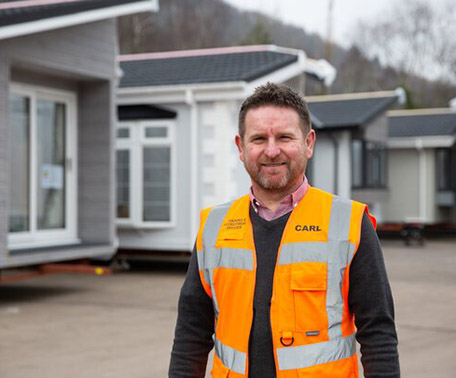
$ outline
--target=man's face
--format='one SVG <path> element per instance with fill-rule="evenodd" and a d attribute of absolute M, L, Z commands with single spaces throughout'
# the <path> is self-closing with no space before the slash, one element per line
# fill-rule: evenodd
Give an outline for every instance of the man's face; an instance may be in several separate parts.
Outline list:
<path fill-rule="evenodd" d="M 237 135 L 235 141 L 240 153 L 240 158 L 252 180 L 252 185 L 268 191 L 286 192 L 296 187 L 302 182 L 308 160 L 312 157 L 316 133 L 312 130 L 304 137 L 298 113 L 294 109 L 274 106 L 263 106 L 248 111 L 245 118 L 245 132 L 243 140 Z"/>

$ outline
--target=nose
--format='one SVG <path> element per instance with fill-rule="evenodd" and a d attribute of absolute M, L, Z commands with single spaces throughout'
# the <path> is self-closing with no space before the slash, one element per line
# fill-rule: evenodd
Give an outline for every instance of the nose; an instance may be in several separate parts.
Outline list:
<path fill-rule="evenodd" d="M 270 138 L 272 139 L 268 139 L 268 142 L 266 147 L 265 148 L 264 153 L 269 159 L 273 159 L 277 157 L 280 153 L 281 152 L 280 148 L 274 139 Z"/>

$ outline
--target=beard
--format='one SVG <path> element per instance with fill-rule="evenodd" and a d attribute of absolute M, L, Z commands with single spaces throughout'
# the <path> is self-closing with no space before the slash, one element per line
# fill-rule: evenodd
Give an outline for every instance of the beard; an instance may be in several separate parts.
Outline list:
<path fill-rule="evenodd" d="M 288 161 L 284 164 L 286 167 L 286 171 L 279 174 L 279 169 L 282 170 L 282 168 L 277 168 L 277 174 L 274 174 L 274 170 L 268 174 L 262 170 L 262 164 L 272 164 L 277 163 L 284 159 L 277 159 L 259 162 L 253 162 L 248 160 L 244 154 L 244 167 L 253 181 L 262 188 L 266 190 L 279 190 L 287 188 L 294 185 L 297 181 L 301 180 L 304 175 L 307 163 L 307 161 L 303 155 L 300 159 L 293 161 Z"/>

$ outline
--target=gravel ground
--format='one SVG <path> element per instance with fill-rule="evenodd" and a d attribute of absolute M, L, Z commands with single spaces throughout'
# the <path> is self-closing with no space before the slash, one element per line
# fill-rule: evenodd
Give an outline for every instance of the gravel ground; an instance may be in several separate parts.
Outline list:
<path fill-rule="evenodd" d="M 186 265 L 177 263 L 147 263 L 134 265 L 130 271 L 104 276 L 62 274 L 45 276 L 0 286 L 0 378 L 111 377 L 128 378 L 166 377 L 176 315 L 178 294 L 185 275 Z M 397 324 L 400 342 L 400 354 L 403 378 L 455 378 L 456 363 L 456 240 L 429 241 L 425 247 L 406 247 L 399 241 L 387 241 L 383 243 L 386 262 L 395 300 Z"/>

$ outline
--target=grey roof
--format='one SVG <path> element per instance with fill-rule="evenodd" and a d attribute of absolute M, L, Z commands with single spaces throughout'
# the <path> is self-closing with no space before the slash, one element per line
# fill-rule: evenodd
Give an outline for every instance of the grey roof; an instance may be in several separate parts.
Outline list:
<path fill-rule="evenodd" d="M 454 113 L 432 114 L 421 114 L 394 116 L 389 116 L 389 137 L 406 137 L 429 136 L 437 136 L 452 135 L 456 134 L 456 112 Z"/>
<path fill-rule="evenodd" d="M 356 127 L 364 125 L 381 113 L 390 108 L 397 100 L 397 96 L 387 96 L 383 97 L 370 97 L 354 99 L 341 99 L 325 101 L 312 100 L 308 105 L 312 120 L 316 128 L 337 128 Z"/>
<path fill-rule="evenodd" d="M 208 83 L 238 81 L 250 82 L 297 61 L 299 56 L 292 54 L 282 53 L 271 51 L 254 51 L 250 52 L 241 52 L 164 58 L 121 61 L 120 66 L 124 74 L 120 83 L 120 87 L 133 87 L 167 85 Z"/>
<path fill-rule="evenodd" d="M 57 0 L 55 2 L 50 4 L 16 7 L 5 9 L 0 9 L 0 27 L 15 25 L 35 21 L 54 18 L 69 15 L 121 5 L 138 2 L 137 0 L 85 0 L 70 2 L 60 2 Z"/>

